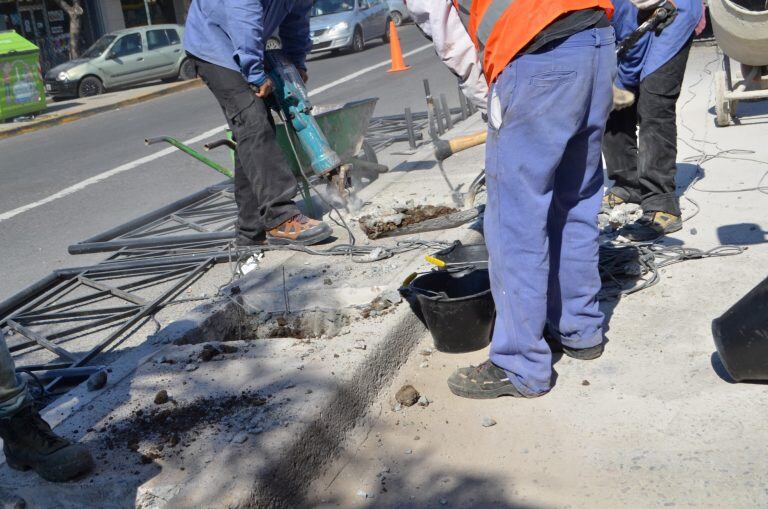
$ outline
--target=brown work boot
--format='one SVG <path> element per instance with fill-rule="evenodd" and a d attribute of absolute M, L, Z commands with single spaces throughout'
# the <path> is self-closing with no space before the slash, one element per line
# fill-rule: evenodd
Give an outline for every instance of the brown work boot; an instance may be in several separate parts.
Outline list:
<path fill-rule="evenodd" d="M 44 479 L 53 482 L 62 482 L 72 479 L 88 472 L 93 468 L 94 462 L 88 450 L 83 445 L 71 443 L 67 440 L 56 435 L 31 404 L 27 404 L 12 416 L 0 419 L 0 437 L 4 440 L 3 448 L 8 466 L 14 469 L 24 471 L 33 469 Z"/>
<path fill-rule="evenodd" d="M 601 207 L 601 212 L 608 213 L 616 206 L 622 204 L 627 203 L 625 200 L 612 192 L 609 191 L 606 195 L 603 196 Z"/>
<path fill-rule="evenodd" d="M 627 225 L 619 231 L 620 235 L 634 242 L 651 242 L 667 234 L 682 230 L 682 221 L 680 216 L 658 211 L 651 211 L 644 214 L 637 222 Z"/>
<path fill-rule="evenodd" d="M 286 245 L 290 244 L 301 245 L 312 245 L 320 242 L 326 239 L 332 234 L 332 230 L 326 223 L 309 218 L 301 214 L 294 216 L 277 227 L 272 229 L 267 232 L 267 240 L 270 245 Z"/>

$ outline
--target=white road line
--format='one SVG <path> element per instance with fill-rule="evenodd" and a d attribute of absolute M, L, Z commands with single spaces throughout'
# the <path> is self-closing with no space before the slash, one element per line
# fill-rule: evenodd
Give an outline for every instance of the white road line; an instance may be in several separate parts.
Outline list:
<path fill-rule="evenodd" d="M 155 153 L 127 163 L 89 178 L 64 189 L 56 193 L 37 201 L 0 214 L 0 222 L 10 219 L 20 214 L 77 192 L 89 186 L 105 180 L 113 176 L 136 168 L 142 165 L 156 160 L 177 151 L 173 146 Z M 352 73 L 332 82 L 311 90 L 308 95 L 311 96 L 319 94 L 369 72 L 390 64 L 392 60 L 386 60 Z M 183 142 L 184 144 L 189 145 L 202 141 L 220 132 L 224 131 L 227 126 L 224 124 Z M 406 53 L 402 56 L 407 57 L 432 47 L 432 44 L 427 44 Z"/>

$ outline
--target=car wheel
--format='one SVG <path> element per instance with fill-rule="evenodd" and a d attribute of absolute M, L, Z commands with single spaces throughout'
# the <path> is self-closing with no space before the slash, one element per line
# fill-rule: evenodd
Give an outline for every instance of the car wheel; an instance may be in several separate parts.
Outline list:
<path fill-rule="evenodd" d="M 403 21 L 403 15 L 398 11 L 392 11 L 390 14 L 391 19 L 394 23 L 398 27 L 402 25 Z"/>
<path fill-rule="evenodd" d="M 387 18 L 385 28 L 384 34 L 382 38 L 382 39 L 385 44 L 389 43 L 391 34 L 390 33 L 390 29 L 391 25 L 390 21 L 394 21 L 389 19 L 391 18 Z"/>
<path fill-rule="evenodd" d="M 197 77 L 196 69 L 193 62 L 189 59 L 185 59 L 182 63 L 180 67 L 178 78 L 183 81 L 193 79 Z"/>
<path fill-rule="evenodd" d="M 364 50 L 365 46 L 365 42 L 363 36 L 362 30 L 358 27 L 355 30 L 351 47 L 352 52 L 360 52 Z"/>
<path fill-rule="evenodd" d="M 94 76 L 87 76 L 82 79 L 78 86 L 78 97 L 82 98 L 85 97 L 90 97 L 99 95 L 104 92 L 104 88 L 102 83 L 100 79 Z"/>

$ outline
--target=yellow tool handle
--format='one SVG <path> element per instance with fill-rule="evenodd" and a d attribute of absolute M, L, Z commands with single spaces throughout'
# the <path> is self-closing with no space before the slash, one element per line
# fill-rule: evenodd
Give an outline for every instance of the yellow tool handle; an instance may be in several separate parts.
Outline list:
<path fill-rule="evenodd" d="M 435 144 L 435 156 L 438 161 L 442 161 L 456 153 L 475 146 L 480 145 L 486 142 L 487 132 L 488 131 L 484 130 L 477 133 L 459 137 L 449 140 L 438 140 Z"/>

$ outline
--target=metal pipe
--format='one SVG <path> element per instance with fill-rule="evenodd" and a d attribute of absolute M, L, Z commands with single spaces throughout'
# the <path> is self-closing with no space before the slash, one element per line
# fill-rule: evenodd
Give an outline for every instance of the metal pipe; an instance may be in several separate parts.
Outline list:
<path fill-rule="evenodd" d="M 42 370 L 35 373 L 35 376 L 42 381 L 45 381 L 57 378 L 82 378 L 87 377 L 97 372 L 108 369 L 105 366 L 87 366 L 83 367 L 63 368 Z M 29 368 L 44 368 L 44 366 L 31 366 L 28 368 L 17 368 L 17 373 L 22 373 L 39 370 Z"/>
<path fill-rule="evenodd" d="M 411 149 L 416 149 L 416 141 L 412 115 L 410 108 L 406 107 L 404 113 L 405 119 L 409 145 Z"/>
<path fill-rule="evenodd" d="M 467 119 L 468 115 L 466 104 L 467 100 L 460 86 L 457 87 L 458 91 L 458 96 L 461 118 L 462 121 Z"/>
<path fill-rule="evenodd" d="M 235 231 L 226 231 L 224 232 L 214 232 L 167 236 L 149 236 L 137 239 L 118 239 L 109 241 L 99 242 L 80 243 L 69 246 L 69 253 L 75 255 L 102 252 L 116 251 L 122 248 L 153 247 L 157 246 L 170 245 L 196 241 L 224 240 L 235 238 Z"/>
<path fill-rule="evenodd" d="M 10 313 L 14 309 L 28 301 L 30 299 L 56 285 L 60 281 L 60 276 L 55 273 L 50 273 L 42 279 L 18 292 L 0 303 L 0 318 Z"/>
<path fill-rule="evenodd" d="M 448 107 L 446 95 L 440 93 L 441 109 L 445 117 L 446 125 L 446 129 L 453 129 L 453 122 L 451 109 Z"/>
<path fill-rule="evenodd" d="M 179 210 L 232 187 L 232 183 L 228 182 L 212 186 L 197 192 L 158 209 L 99 234 L 84 240 L 78 244 L 82 244 L 106 241 L 111 240 L 164 217 Z M 69 254 L 75 254 L 72 250 L 74 246 L 69 246 Z"/>
<path fill-rule="evenodd" d="M 443 114 L 441 110 L 440 101 L 434 101 L 433 103 L 434 107 L 435 115 L 436 122 L 438 135 L 442 136 L 445 133 L 445 129 L 443 121 Z"/>
<path fill-rule="evenodd" d="M 230 178 L 234 177 L 233 171 L 220 165 L 204 156 L 188 146 L 171 137 L 163 136 L 164 137 L 151 138 L 145 139 L 145 144 L 150 145 L 158 143 L 165 142 L 177 148 L 188 155 L 198 160 L 204 164 Z"/>

